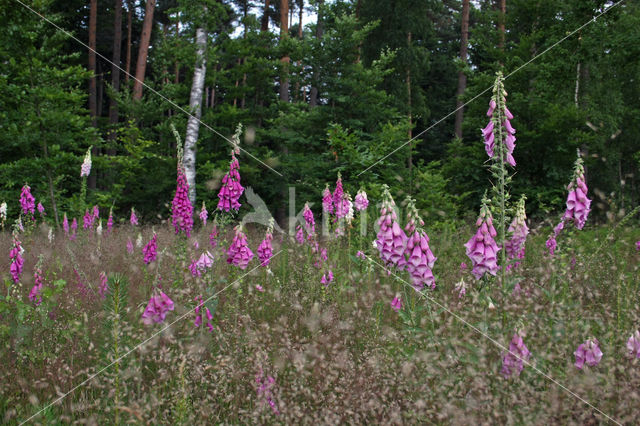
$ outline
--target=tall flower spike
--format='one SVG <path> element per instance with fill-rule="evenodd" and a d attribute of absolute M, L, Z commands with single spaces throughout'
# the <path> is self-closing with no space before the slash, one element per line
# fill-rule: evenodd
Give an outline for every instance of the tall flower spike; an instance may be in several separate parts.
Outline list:
<path fill-rule="evenodd" d="M 136 226 L 139 225 L 139 222 L 134 208 L 132 206 L 131 210 L 130 219 L 130 223 L 132 226 Z"/>
<path fill-rule="evenodd" d="M 404 255 L 407 242 L 407 237 L 405 233 L 397 222 L 397 216 L 395 210 L 395 204 L 389 190 L 388 185 L 383 185 L 383 198 L 381 210 L 381 215 L 377 223 L 380 229 L 377 235 L 377 239 L 375 243 L 380 253 L 381 258 L 386 265 L 390 266 L 394 265 L 402 270 L 406 263 Z"/>
<path fill-rule="evenodd" d="M 89 147 L 85 155 L 84 160 L 81 166 L 80 178 L 81 177 L 88 177 L 90 173 L 92 165 L 91 151 L 92 147 Z"/>
<path fill-rule="evenodd" d="M 22 187 L 20 198 L 20 203 L 22 210 L 23 214 L 28 215 L 26 214 L 30 213 L 32 217 L 35 212 L 35 200 L 31 193 L 30 188 L 27 184 Z"/>
<path fill-rule="evenodd" d="M 202 222 L 203 222 L 203 226 L 206 226 L 208 217 L 208 212 L 206 208 L 205 202 L 203 201 L 200 213 L 199 212 L 199 217 Z"/>
<path fill-rule="evenodd" d="M 507 93 L 504 89 L 504 85 L 502 73 L 498 73 L 493 89 L 493 93 L 487 113 L 490 120 L 486 127 L 482 129 L 486 152 L 489 157 L 498 161 L 501 159 L 515 168 L 516 163 L 513 154 L 516 139 L 515 135 L 516 131 L 512 126 L 510 121 L 514 117 L 506 106 L 506 99 Z"/>
<path fill-rule="evenodd" d="M 326 186 L 323 192 L 322 205 L 323 203 L 323 211 L 327 213 L 328 214 L 332 214 L 334 209 L 333 206 L 333 197 L 329 188 L 328 184 L 326 184 Z"/>
<path fill-rule="evenodd" d="M 501 372 L 505 378 L 514 377 L 518 377 L 524 368 L 524 361 L 528 361 L 530 356 L 530 352 L 524 343 L 521 335 L 517 331 L 513 337 L 509 347 L 509 352 L 503 352 L 502 357 L 503 362 Z"/>
<path fill-rule="evenodd" d="M 343 196 L 344 192 L 342 183 L 341 174 L 342 173 L 338 172 L 338 177 L 336 183 L 336 187 L 333 193 L 332 197 L 332 201 L 336 211 L 336 216 L 341 217 L 344 217 L 344 214 L 340 216 L 339 210 L 339 206 L 343 201 Z"/>
<path fill-rule="evenodd" d="M 172 204 L 172 223 L 177 235 L 181 230 L 185 233 L 187 237 L 190 237 L 190 233 L 193 227 L 193 207 L 188 196 L 189 188 L 181 161 L 179 160 L 177 170 L 177 182 L 175 195 Z"/>
<path fill-rule="evenodd" d="M 211 248 L 214 249 L 217 247 L 217 243 L 218 231 L 217 226 L 218 225 L 214 224 L 213 228 L 209 236 L 209 240 Z"/>
<path fill-rule="evenodd" d="M 312 238 L 315 233 L 315 222 L 314 218 L 313 213 L 308 204 L 308 202 L 306 202 L 304 207 L 303 210 L 303 217 L 305 221 L 306 227 L 306 231 L 309 236 L 309 239 L 313 239 Z"/>
<path fill-rule="evenodd" d="M 566 203 L 566 210 L 562 221 L 573 221 L 577 229 L 581 230 L 584 226 L 590 211 L 591 201 L 587 196 L 588 189 L 585 180 L 583 162 L 578 149 L 578 153 L 574 168 L 574 172 L 572 180 L 568 187 L 569 192 Z"/>
<path fill-rule="evenodd" d="M 514 218 L 507 231 L 512 235 L 510 239 L 506 241 L 505 245 L 508 261 L 518 258 L 524 258 L 526 240 L 529 230 L 526 221 L 525 203 L 526 197 L 523 195 L 519 201 L 516 209 L 516 213 Z M 515 268 L 520 265 L 520 261 L 516 263 L 507 265 L 507 269 Z"/>
<path fill-rule="evenodd" d="M 471 259 L 473 266 L 472 272 L 477 280 L 481 279 L 484 274 L 488 273 L 495 276 L 498 270 L 497 259 L 497 254 L 500 249 L 497 245 L 494 239 L 497 234 L 493 224 L 492 216 L 488 206 L 489 200 L 484 196 L 482 202 L 482 206 L 476 224 L 478 228 L 476 234 L 465 244 L 467 256 Z"/>
<path fill-rule="evenodd" d="M 364 190 L 360 189 L 357 193 L 355 199 L 355 206 L 356 210 L 360 211 L 364 210 L 368 207 L 369 203 L 366 192 Z"/>
<path fill-rule="evenodd" d="M 143 260 L 145 264 L 149 265 L 152 262 L 157 259 L 157 234 L 154 233 L 153 237 L 144 247 L 142 251 L 144 256 Z"/>
<path fill-rule="evenodd" d="M 255 256 L 248 246 L 246 236 L 243 232 L 241 226 L 238 226 L 231 245 L 227 251 L 227 263 L 238 266 L 244 270 L 252 259 Z"/>
<path fill-rule="evenodd" d="M 219 200 L 217 208 L 226 212 L 228 212 L 232 209 L 238 211 L 241 206 L 239 200 L 245 188 L 240 184 L 239 163 L 236 157 L 236 150 L 231 153 L 232 157 L 229 168 L 229 172 L 225 174 L 222 180 L 222 185 L 218 194 Z"/>
<path fill-rule="evenodd" d="M 14 233 L 14 244 L 12 248 L 9 253 L 10 261 L 11 259 L 10 272 L 14 283 L 18 283 L 23 270 L 24 265 L 24 261 L 22 256 L 23 250 L 21 246 L 21 242 L 18 240 L 16 235 Z"/>
<path fill-rule="evenodd" d="M 266 267 L 270 262 L 273 252 L 272 244 L 274 220 L 272 217 L 269 222 L 269 226 L 267 230 L 264 238 L 257 249 L 258 257 L 260 261 L 261 266 Z"/>
<path fill-rule="evenodd" d="M 405 232 L 409 235 L 404 255 L 406 259 L 406 269 L 410 274 L 413 286 L 415 290 L 420 291 L 426 286 L 435 289 L 435 279 L 432 272 L 433 267 L 437 258 L 433 254 L 429 246 L 429 237 L 421 227 L 424 226 L 424 222 L 420 217 L 415 205 L 415 201 L 408 197 L 408 206 L 407 223 L 405 227 Z"/>
<path fill-rule="evenodd" d="M 114 224 L 113 217 L 113 207 L 110 208 L 109 216 L 107 222 L 107 232 L 110 233 L 112 232 L 113 224 Z"/>

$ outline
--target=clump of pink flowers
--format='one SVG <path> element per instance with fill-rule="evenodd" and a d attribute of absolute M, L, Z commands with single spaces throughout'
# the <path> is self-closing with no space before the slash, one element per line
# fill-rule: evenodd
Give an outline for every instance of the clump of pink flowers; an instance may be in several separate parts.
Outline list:
<path fill-rule="evenodd" d="M 405 227 L 405 231 L 409 236 L 407 240 L 405 252 L 406 260 L 406 269 L 410 275 L 414 289 L 418 291 L 422 290 L 426 286 L 435 289 L 436 285 L 432 270 L 437 258 L 433 254 L 429 246 L 429 238 L 425 231 L 421 228 L 424 224 L 416 209 L 414 200 L 408 199 L 408 207 L 407 223 Z"/>
<path fill-rule="evenodd" d="M 404 267 L 405 261 L 404 253 L 406 249 L 407 241 L 407 236 L 398 223 L 394 202 L 387 185 L 383 185 L 383 198 L 381 210 L 381 215 L 377 223 L 380 228 L 375 243 L 380 253 L 381 258 L 387 266 L 397 266 L 401 271 Z"/>
<path fill-rule="evenodd" d="M 270 262 L 273 253 L 272 242 L 274 221 L 272 217 L 269 222 L 269 225 L 264 238 L 257 249 L 258 257 L 260 261 L 260 265 L 264 267 L 268 266 Z"/>
<path fill-rule="evenodd" d="M 516 213 L 507 231 L 511 234 L 511 238 L 505 242 L 505 248 L 507 255 L 507 260 L 510 261 L 516 259 L 523 259 L 525 252 L 525 245 L 529 230 L 526 223 L 525 198 L 524 194 L 519 201 L 516 209 Z M 514 268 L 520 265 L 520 261 L 507 265 L 507 270 Z"/>
<path fill-rule="evenodd" d="M 640 358 L 640 330 L 636 330 L 629 338 L 626 344 L 627 349 L 630 356 L 634 358 Z"/>
<path fill-rule="evenodd" d="M 520 333 L 516 331 L 511 341 L 508 352 L 503 352 L 502 357 L 502 364 L 501 373 L 505 378 L 514 377 L 518 377 L 524 368 L 524 361 L 529 361 L 530 353 L 524 342 Z"/>
<path fill-rule="evenodd" d="M 334 279 L 334 275 L 332 271 L 333 270 L 328 270 L 328 272 L 322 276 L 321 280 L 321 284 L 328 286 Z"/>
<path fill-rule="evenodd" d="M 239 163 L 236 157 L 236 153 L 239 153 L 239 149 L 235 148 L 231 153 L 232 157 L 230 164 L 228 173 L 225 174 L 222 180 L 222 185 L 218 194 L 219 200 L 217 208 L 226 212 L 228 212 L 232 209 L 238 211 L 241 206 L 239 200 L 243 193 L 244 189 L 240 182 Z"/>
<path fill-rule="evenodd" d="M 366 192 L 364 190 L 360 189 L 357 193 L 355 197 L 355 203 L 354 203 L 356 210 L 361 211 L 367 209 L 369 202 Z"/>
<path fill-rule="evenodd" d="M 182 163 L 178 161 L 176 191 L 172 203 L 172 223 L 177 235 L 180 231 L 184 231 L 187 237 L 190 237 L 190 233 L 193 227 L 193 207 L 188 196 L 189 188 Z"/>
<path fill-rule="evenodd" d="M 148 324 L 163 322 L 168 312 L 174 310 L 174 302 L 163 292 L 159 290 L 159 294 L 151 297 L 145 310 L 142 316 L 143 323 Z"/>
<path fill-rule="evenodd" d="M 208 251 L 203 253 L 202 253 L 198 260 L 193 261 L 189 267 L 191 272 L 194 277 L 200 277 L 202 273 L 213 266 L 213 255 Z"/>
<path fill-rule="evenodd" d="M 208 212 L 206 208 L 205 202 L 203 201 L 201 209 L 199 215 L 200 220 L 203 222 L 203 226 L 206 226 L 208 217 Z"/>
<path fill-rule="evenodd" d="M 35 210 L 35 198 L 32 196 L 30 187 L 27 184 L 22 187 L 20 198 L 20 203 L 22 210 L 23 214 L 26 215 L 30 214 L 30 217 L 33 217 Z"/>
<path fill-rule="evenodd" d="M 13 246 L 9 253 L 9 256 L 11 260 L 10 271 L 14 283 L 18 283 L 21 274 L 23 270 L 24 264 L 24 260 L 22 256 L 23 250 L 21 246 L 21 242 L 18 240 L 16 235 L 14 233 L 14 241 Z"/>
<path fill-rule="evenodd" d="M 497 233 L 493 225 L 493 221 L 491 213 L 488 206 L 489 200 L 484 196 L 482 202 L 482 206 L 476 224 L 478 228 L 476 234 L 465 244 L 467 256 L 471 259 L 473 267 L 472 273 L 478 281 L 487 273 L 495 276 L 498 270 L 497 259 L 497 254 L 500 249 L 497 245 L 494 239 Z"/>
<path fill-rule="evenodd" d="M 581 230 L 584 226 L 590 211 L 591 201 L 587 196 L 588 190 L 584 176 L 584 169 L 582 159 L 578 150 L 578 156 L 575 163 L 573 177 L 571 182 L 568 186 L 568 195 L 566 203 L 566 211 L 561 221 L 573 221 L 577 229 Z"/>
<path fill-rule="evenodd" d="M 399 312 L 401 309 L 402 311 L 403 305 L 402 300 L 399 295 L 396 295 L 390 304 L 392 309 L 396 312 Z"/>
<path fill-rule="evenodd" d="M 144 257 L 143 262 L 148 265 L 152 262 L 157 259 L 157 234 L 154 233 L 152 239 L 144 246 L 142 250 Z"/>
<path fill-rule="evenodd" d="M 589 339 L 582 344 L 581 343 L 574 353 L 575 359 L 576 357 L 575 365 L 578 369 L 582 369 L 585 363 L 591 367 L 595 366 L 599 363 L 602 358 L 603 354 L 599 347 L 599 343 L 597 339 Z"/>
<path fill-rule="evenodd" d="M 506 100 L 507 92 L 504 90 L 502 74 L 499 74 L 493 89 L 493 95 L 490 101 L 487 115 L 490 119 L 489 123 L 482 131 L 484 139 L 486 152 L 489 157 L 499 161 L 501 159 L 515 168 L 516 164 L 513 154 L 516 139 L 515 136 L 516 131 L 512 126 L 510 121 L 514 118 L 512 114 L 506 106 Z M 501 126 L 503 131 L 498 133 L 498 138 L 496 141 L 496 129 Z M 500 140 L 500 134 L 506 134 L 504 141 Z"/>
<path fill-rule="evenodd" d="M 248 246 L 246 236 L 242 230 L 241 226 L 237 226 L 234 237 L 231 245 L 227 251 L 227 263 L 239 266 L 243 271 L 247 267 L 249 262 L 253 259 L 254 255 Z"/>

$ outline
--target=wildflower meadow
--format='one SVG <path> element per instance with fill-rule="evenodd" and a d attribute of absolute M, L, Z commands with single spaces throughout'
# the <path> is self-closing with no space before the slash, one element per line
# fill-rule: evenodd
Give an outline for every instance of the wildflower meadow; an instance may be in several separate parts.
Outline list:
<path fill-rule="evenodd" d="M 496 67 L 469 86 L 487 90 L 459 105 L 483 104 L 466 110 L 470 136 L 455 138 L 444 166 L 437 159 L 425 164 L 427 151 L 412 147 L 414 125 L 424 118 L 412 114 L 410 70 L 402 76 L 409 89 L 408 124 L 378 128 L 374 136 L 346 131 L 335 123 L 327 127 L 328 146 L 320 148 L 305 140 L 307 128 L 285 118 L 310 95 L 321 107 L 307 110 L 309 122 L 327 119 L 319 113 L 336 104 L 313 70 L 331 73 L 330 63 L 305 71 L 302 63 L 304 2 L 284 2 L 257 21 L 248 2 L 182 2 L 168 11 L 157 5 L 163 17 L 185 16 L 174 31 L 195 31 L 193 79 L 183 127 L 175 126 L 175 112 L 118 101 L 117 96 L 136 96 L 137 82 L 159 100 L 183 90 L 160 92 L 132 75 L 132 93 L 120 94 L 115 84 L 107 87 L 118 131 L 75 135 L 92 142 L 65 155 L 59 142 L 44 138 L 41 171 L 18 174 L 28 157 L 11 165 L 12 175 L 1 188 L 0 211 L 0 420 L 11 424 L 638 424 L 640 407 L 640 209 L 635 181 L 640 150 L 624 175 L 621 157 L 612 175 L 630 184 L 620 195 L 599 189 L 608 168 L 594 166 L 594 159 L 614 148 L 576 139 L 581 133 L 563 124 L 556 134 L 560 157 L 545 149 L 530 150 L 534 133 L 551 124 L 527 110 L 523 92 L 508 93 L 514 75 L 505 64 L 505 33 L 503 20 Z M 213 24 L 206 19 L 222 19 L 227 7 L 239 14 L 244 10 L 244 38 L 268 32 L 269 13 L 282 17 L 280 28 L 286 26 L 289 7 L 299 10 L 299 46 L 280 44 L 293 52 L 285 61 L 273 53 L 279 68 L 280 114 L 257 119 L 238 113 L 255 93 L 252 109 L 264 108 L 266 96 L 249 65 L 231 79 L 219 65 L 229 46 L 204 54 Z M 354 73 L 367 72 L 373 86 L 395 76 L 384 64 L 394 60 L 390 50 L 364 69 L 360 62 L 373 42 L 364 37 L 381 22 L 359 25 L 360 14 L 371 14 L 370 2 L 319 2 L 309 6 L 316 14 L 314 37 L 321 39 L 323 18 L 331 40 L 353 37 L 354 46 L 335 51 L 351 63 L 333 77 L 353 84 Z M 214 97 L 236 96 L 227 112 L 223 134 L 203 122 L 200 108 Z M 155 114 L 163 116 L 164 158 L 136 127 Z M 165 41 L 156 40 L 149 65 L 171 85 L 168 74 L 185 57 L 161 55 Z M 257 148 L 258 137 L 286 138 L 309 146 Z M 219 93 L 206 87 L 207 60 L 218 78 L 235 80 Z M 197 136 L 200 125 L 221 136 L 213 149 Z M 473 4 L 472 20 L 490 19 L 485 5 Z M 536 158 L 548 179 L 542 186 L 532 172 Z M 389 140 L 410 150 L 398 161 Z M 296 73 L 310 72 L 308 96 Z M 137 13 L 152 13 L 156 3 L 150 0 Z M 370 94 L 372 109 L 387 98 Z M 252 56 L 246 53 L 235 65 L 251 64 Z M 261 125 L 280 129 L 255 135 Z M 597 19 L 618 3 L 603 5 Z M 630 6 L 623 11 L 637 19 L 637 9 Z M 256 91 L 232 92 L 256 84 Z M 204 4 L 204 14 L 189 15 Z M 118 116 L 137 117 L 125 124 Z M 88 45 L 95 51 L 95 32 Z M 122 15 L 122 1 L 113 12 Z"/>

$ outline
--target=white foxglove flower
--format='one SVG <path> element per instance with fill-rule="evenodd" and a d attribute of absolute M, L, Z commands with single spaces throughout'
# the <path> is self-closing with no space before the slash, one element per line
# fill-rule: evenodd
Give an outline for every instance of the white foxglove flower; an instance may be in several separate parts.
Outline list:
<path fill-rule="evenodd" d="M 87 151 L 86 155 L 85 155 L 83 163 L 81 167 L 81 171 L 80 176 L 83 177 L 88 177 L 90 173 L 92 165 L 91 152 L 91 146 Z"/>

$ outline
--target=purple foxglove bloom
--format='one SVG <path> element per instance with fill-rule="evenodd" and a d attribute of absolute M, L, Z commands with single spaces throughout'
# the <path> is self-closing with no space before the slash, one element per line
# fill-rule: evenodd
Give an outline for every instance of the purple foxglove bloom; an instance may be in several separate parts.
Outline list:
<path fill-rule="evenodd" d="M 63 229 L 66 235 L 67 234 L 68 236 L 69 232 L 69 224 L 68 219 L 66 213 L 64 213 L 63 218 Z"/>
<path fill-rule="evenodd" d="M 213 265 L 213 255 L 208 251 L 203 253 L 202 254 L 198 260 L 197 263 L 198 268 L 202 269 L 203 270 L 210 269 Z"/>
<path fill-rule="evenodd" d="M 557 242 L 555 236 L 551 236 L 546 242 L 546 246 L 548 250 L 550 255 L 553 256 L 555 252 L 557 246 Z"/>
<path fill-rule="evenodd" d="M 554 236 L 557 237 L 564 228 L 564 217 L 554 228 L 553 233 L 554 231 Z"/>
<path fill-rule="evenodd" d="M 334 280 L 334 276 L 332 270 L 329 270 L 327 274 L 327 280 L 329 283 L 333 281 Z"/>
<path fill-rule="evenodd" d="M 93 223 L 93 216 L 89 213 L 88 209 L 87 209 L 83 218 L 83 227 L 84 229 L 88 229 L 92 227 Z"/>
<path fill-rule="evenodd" d="M 219 201 L 217 208 L 226 212 L 228 212 L 232 209 L 238 211 L 241 205 L 238 200 L 239 200 L 244 190 L 240 182 L 239 163 L 235 156 L 235 152 L 232 152 L 232 158 L 229 171 L 222 179 L 222 185 L 218 195 Z"/>
<path fill-rule="evenodd" d="M 155 260 L 157 256 L 157 235 L 154 233 L 153 237 L 144 247 L 142 251 L 144 256 L 143 260 L 145 264 L 149 264 Z"/>
<path fill-rule="evenodd" d="M 35 200 L 31 193 L 30 188 L 27 184 L 22 187 L 20 198 L 20 203 L 22 210 L 23 214 L 27 215 L 29 212 L 32 216 L 35 212 Z"/>
<path fill-rule="evenodd" d="M 199 217 L 202 222 L 203 222 L 203 226 L 206 226 L 208 217 L 208 212 L 205 205 L 205 202 L 203 201 L 200 213 L 199 212 Z"/>
<path fill-rule="evenodd" d="M 362 251 L 358 250 L 360 251 L 357 251 L 356 256 L 357 258 L 361 258 L 363 260 L 367 259 L 366 258 L 366 256 Z"/>
<path fill-rule="evenodd" d="M 528 361 L 530 356 L 530 352 L 524 343 L 522 337 L 519 333 L 515 333 L 509 347 L 509 352 L 503 352 L 502 357 L 503 362 L 501 372 L 505 378 L 514 377 L 518 377 L 524 368 L 524 361 Z"/>
<path fill-rule="evenodd" d="M 178 163 L 176 191 L 172 203 L 172 223 L 177 235 L 180 231 L 184 231 L 187 237 L 190 237 L 190 233 L 193 227 L 193 207 L 188 197 L 189 187 L 185 176 L 183 167 L 181 163 Z"/>
<path fill-rule="evenodd" d="M 330 189 L 329 191 L 328 183 L 323 191 L 322 205 L 323 203 L 323 211 L 329 214 L 333 213 L 333 199 Z"/>
<path fill-rule="evenodd" d="M 213 249 L 215 249 L 217 246 L 217 238 L 219 233 L 217 227 L 218 226 L 214 224 L 213 228 L 209 236 L 209 241 L 212 248 Z"/>
<path fill-rule="evenodd" d="M 460 267 L 460 271 L 463 272 L 468 268 L 466 264 L 467 263 L 461 262 Z"/>
<path fill-rule="evenodd" d="M 92 217 L 94 221 L 98 219 L 99 219 L 99 207 L 96 205 L 94 205 L 92 211 Z"/>
<path fill-rule="evenodd" d="M 636 242 L 636 250 L 640 251 L 640 240 Z"/>
<path fill-rule="evenodd" d="M 487 112 L 487 116 L 490 117 L 492 116 L 494 111 L 497 106 L 497 105 L 494 99 L 491 99 L 489 105 L 490 105 L 488 110 Z"/>
<path fill-rule="evenodd" d="M 365 191 L 361 189 L 362 190 L 359 190 L 355 198 L 355 206 L 356 210 L 361 211 L 367 209 L 369 202 L 367 195 Z"/>
<path fill-rule="evenodd" d="M 130 223 L 132 226 L 136 226 L 139 225 L 139 222 L 134 208 L 132 206 L 130 217 Z"/>
<path fill-rule="evenodd" d="M 126 249 L 127 247 L 127 252 L 130 254 L 132 254 L 134 250 L 133 244 L 130 238 L 129 238 L 127 242 Z"/>
<path fill-rule="evenodd" d="M 407 223 L 405 227 L 408 236 L 404 254 L 405 258 L 404 263 L 411 277 L 413 286 L 416 291 L 421 291 L 426 285 L 435 290 L 435 279 L 432 272 L 436 259 L 429 246 L 429 238 L 424 231 L 416 226 L 422 227 L 424 223 L 415 206 L 414 200 L 408 198 L 408 206 Z"/>
<path fill-rule="evenodd" d="M 70 237 L 70 240 L 75 240 L 76 238 L 76 232 L 78 227 L 78 223 L 76 218 L 72 219 L 71 228 L 72 233 Z"/>
<path fill-rule="evenodd" d="M 45 210 L 43 205 L 39 202 L 37 205 L 37 209 L 39 213 L 43 216 L 45 216 L 46 215 Z"/>
<path fill-rule="evenodd" d="M 503 87 L 503 80 L 502 76 L 498 76 L 495 83 L 494 90 L 494 94 L 490 102 L 490 106 L 487 115 L 490 119 L 488 125 L 482 129 L 482 135 L 484 139 L 486 153 L 490 158 L 499 159 L 502 146 L 500 146 L 497 153 L 495 151 L 496 143 L 500 144 L 504 143 L 505 153 L 504 161 L 514 167 L 516 164 L 513 154 L 516 139 L 515 135 L 516 131 L 509 121 L 513 119 L 513 115 L 506 106 L 506 93 Z M 495 126 L 500 125 L 505 131 L 497 134 L 503 134 L 504 140 L 496 139 Z M 499 109 L 496 100 L 496 96 L 501 96 L 502 101 Z"/>
<path fill-rule="evenodd" d="M 299 225 L 297 225 L 296 240 L 299 244 L 303 244 L 305 240 L 304 235 L 304 233 L 301 226 Z"/>
<path fill-rule="evenodd" d="M 398 312 L 403 309 L 403 304 L 401 298 L 397 295 L 396 295 L 390 304 L 391 306 L 394 311 Z"/>
<path fill-rule="evenodd" d="M 472 273 L 478 281 L 484 274 L 488 273 L 495 276 L 499 268 L 497 264 L 497 254 L 500 249 L 495 242 L 494 238 L 497 234 L 492 222 L 492 217 L 487 205 L 487 200 L 484 199 L 480 215 L 476 223 L 478 227 L 476 234 L 465 244 L 467 256 L 472 260 L 473 267 Z"/>
<path fill-rule="evenodd" d="M 196 301 L 195 312 L 196 318 L 194 322 L 194 327 L 199 327 L 202 323 L 202 315 L 200 312 L 200 310 L 203 304 L 202 300 L 202 296 L 198 296 L 193 299 Z"/>
<path fill-rule="evenodd" d="M 260 285 L 258 284 L 257 283 L 255 287 L 258 291 L 263 292 L 264 292 L 264 288 Z"/>
<path fill-rule="evenodd" d="M 198 263 L 197 260 L 193 260 L 190 265 L 189 268 L 190 271 L 193 277 L 200 277 L 202 273 L 202 270 L 198 267 Z"/>
<path fill-rule="evenodd" d="M 395 204 L 389 192 L 388 185 L 383 186 L 383 201 L 381 209 L 381 215 L 377 222 L 380 228 L 375 243 L 380 253 L 381 258 L 387 266 L 396 265 L 401 271 L 406 263 L 404 253 L 406 248 L 407 238 L 405 233 L 396 221 Z"/>
<path fill-rule="evenodd" d="M 587 196 L 588 190 L 584 176 L 584 169 L 582 159 L 578 150 L 578 155 L 575 163 L 573 177 L 571 182 L 568 186 L 569 191 L 566 203 L 566 210 L 562 220 L 573 221 L 577 229 L 581 230 L 586 222 L 588 215 L 590 211 L 591 201 Z"/>
<path fill-rule="evenodd" d="M 231 245 L 227 251 L 227 263 L 238 266 L 244 270 L 247 266 L 249 262 L 253 259 L 254 255 L 248 246 L 246 236 L 240 227 L 237 228 Z"/>
<path fill-rule="evenodd" d="M 28 296 L 31 301 L 35 303 L 36 306 L 40 305 L 42 299 L 41 294 L 43 283 L 42 271 L 39 268 L 34 271 L 34 278 L 35 284 L 31 290 Z"/>
<path fill-rule="evenodd" d="M 107 225 L 107 232 L 111 234 L 112 230 L 114 223 L 112 211 L 112 209 L 110 209 L 109 218 L 108 216 Z"/>
<path fill-rule="evenodd" d="M 151 297 L 147 306 L 142 316 L 143 323 L 148 325 L 154 322 L 158 323 L 163 322 L 168 311 L 174 311 L 174 303 L 164 292 L 160 291 L 161 294 Z"/>
<path fill-rule="evenodd" d="M 337 209 L 339 204 L 342 203 L 344 194 L 343 186 L 342 182 L 341 175 L 342 174 L 338 173 L 338 177 L 336 183 L 336 187 L 333 193 L 332 198 L 333 205 L 335 206 L 336 210 L 336 215 L 338 215 Z"/>
<path fill-rule="evenodd" d="M 640 358 L 640 330 L 636 330 L 630 337 L 627 342 L 626 346 L 629 352 L 629 355 L 635 358 Z"/>
<path fill-rule="evenodd" d="M 594 338 L 595 339 L 590 339 L 581 344 L 578 348 L 574 353 L 576 360 L 575 365 L 578 369 L 582 369 L 585 363 L 592 367 L 598 364 L 602 358 L 603 354 L 600 350 L 598 340 Z"/>
<path fill-rule="evenodd" d="M 303 209 L 303 217 L 305 221 L 306 226 L 305 228 L 310 239 L 312 239 L 312 235 L 315 234 L 315 222 L 312 210 L 310 208 L 307 201 Z"/>

